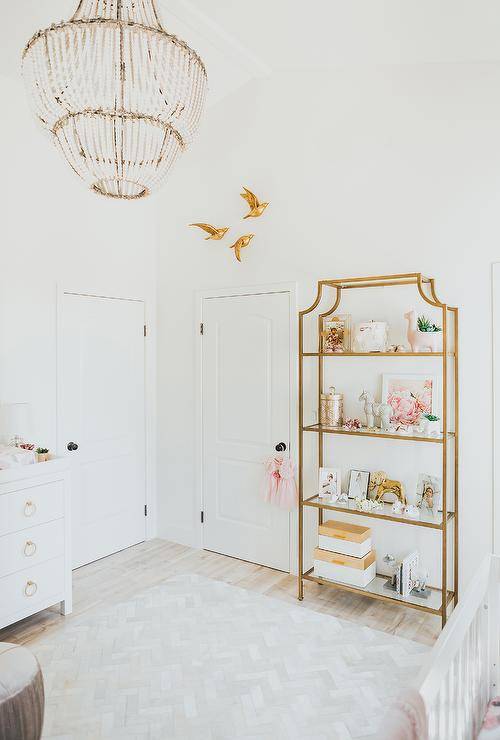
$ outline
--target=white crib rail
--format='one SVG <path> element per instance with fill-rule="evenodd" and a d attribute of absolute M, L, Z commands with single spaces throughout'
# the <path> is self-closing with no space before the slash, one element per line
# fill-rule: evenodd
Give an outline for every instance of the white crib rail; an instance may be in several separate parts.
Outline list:
<path fill-rule="evenodd" d="M 489 699 L 498 689 L 500 619 L 500 558 L 490 555 L 482 564 L 464 598 L 452 614 L 449 621 L 437 641 L 419 678 L 419 690 L 424 700 L 429 721 L 429 740 L 471 740 L 476 737 Z"/>

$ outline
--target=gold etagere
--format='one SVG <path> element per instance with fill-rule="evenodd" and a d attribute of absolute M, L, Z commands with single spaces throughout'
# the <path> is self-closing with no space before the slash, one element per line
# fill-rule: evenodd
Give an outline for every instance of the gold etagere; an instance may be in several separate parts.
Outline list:
<path fill-rule="evenodd" d="M 458 500 L 459 449 L 458 358 L 458 309 L 440 301 L 436 293 L 434 280 L 419 273 L 402 274 L 318 281 L 317 294 L 312 305 L 299 313 L 299 448 L 298 599 L 304 599 L 304 581 L 311 581 L 388 602 L 396 603 L 441 617 L 442 626 L 445 625 L 450 608 L 458 603 L 458 525 L 459 521 Z M 317 373 L 318 389 L 318 415 L 323 386 L 324 360 L 335 362 L 344 357 L 390 357 L 419 359 L 431 356 L 441 358 L 442 390 L 442 434 L 435 437 L 414 434 L 409 436 L 375 430 L 348 430 L 326 427 L 318 423 L 304 425 L 304 358 L 316 357 L 318 361 Z M 393 513 L 387 505 L 383 511 L 358 511 L 351 503 L 345 504 L 329 503 L 315 495 L 304 497 L 304 434 L 318 434 L 318 468 L 323 466 L 325 435 L 350 435 L 354 437 L 385 438 L 399 444 L 419 442 L 437 444 L 442 457 L 442 513 L 435 519 L 421 515 L 420 519 L 412 519 Z M 315 576 L 313 567 L 304 572 L 304 507 L 317 508 L 319 525 L 323 522 L 324 511 L 340 512 L 417 527 L 424 527 L 439 531 L 441 538 L 441 588 L 431 588 L 431 596 L 425 601 L 414 596 L 404 597 L 387 591 L 384 586 L 388 576 L 379 575 L 365 588 L 351 586 Z M 338 311 L 344 290 L 413 285 L 424 302 L 440 310 L 442 317 L 442 352 L 398 352 L 368 353 L 356 352 L 322 353 L 321 331 L 323 320 Z M 318 315 L 317 341 L 317 352 L 305 352 L 304 347 L 304 317 L 317 309 L 325 298 L 325 293 L 333 291 L 334 296 L 333 305 Z M 448 551 L 449 544 L 453 545 L 451 558 Z"/>

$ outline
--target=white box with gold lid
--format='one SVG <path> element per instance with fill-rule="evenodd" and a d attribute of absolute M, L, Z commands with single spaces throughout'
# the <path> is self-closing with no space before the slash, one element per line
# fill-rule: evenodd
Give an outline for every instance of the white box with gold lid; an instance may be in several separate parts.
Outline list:
<path fill-rule="evenodd" d="M 319 548 L 333 552 L 356 557 L 361 558 L 367 555 L 372 549 L 371 529 L 367 527 L 340 521 L 331 520 L 325 522 L 319 526 Z"/>
<path fill-rule="evenodd" d="M 358 587 L 365 587 L 372 581 L 376 574 L 376 552 L 373 550 L 365 556 L 360 558 L 336 553 L 316 548 L 314 554 L 314 576 L 321 577 L 330 580 Z"/>

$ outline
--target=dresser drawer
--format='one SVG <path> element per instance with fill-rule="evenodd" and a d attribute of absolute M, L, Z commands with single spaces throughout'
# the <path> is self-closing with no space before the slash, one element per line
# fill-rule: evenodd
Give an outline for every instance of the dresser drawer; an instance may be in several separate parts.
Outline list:
<path fill-rule="evenodd" d="M 0 578 L 10 574 L 39 564 L 56 557 L 64 555 L 64 519 L 57 520 L 26 529 L 0 538 Z"/>
<path fill-rule="evenodd" d="M 37 605 L 49 601 L 53 596 L 55 602 L 64 592 L 64 558 L 60 557 L 39 565 L 28 568 L 0 579 L 0 622 L 12 615 L 28 610 L 37 611 Z"/>
<path fill-rule="evenodd" d="M 2 495 L 2 510 L 5 511 L 6 521 L 0 521 L 0 534 L 10 533 L 25 529 L 63 517 L 64 513 L 64 484 L 62 480 L 51 482 L 29 487 Z"/>

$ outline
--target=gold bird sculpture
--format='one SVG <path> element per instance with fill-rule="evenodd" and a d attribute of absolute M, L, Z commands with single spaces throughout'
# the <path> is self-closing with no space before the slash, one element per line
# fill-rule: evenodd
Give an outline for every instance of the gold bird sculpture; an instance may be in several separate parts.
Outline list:
<path fill-rule="evenodd" d="M 268 202 L 260 202 L 256 195 L 249 190 L 245 187 L 243 187 L 244 192 L 239 195 L 246 200 L 251 210 L 244 217 L 244 219 L 251 217 L 260 217 L 269 204 Z"/>
<path fill-rule="evenodd" d="M 254 234 L 247 234 L 238 238 L 234 244 L 229 247 L 235 250 L 235 256 L 238 261 L 241 262 L 241 249 L 247 247 L 254 236 Z"/>
<path fill-rule="evenodd" d="M 225 235 L 229 229 L 229 227 L 218 228 L 206 223 L 193 223 L 188 226 L 194 226 L 199 228 L 209 234 L 204 240 L 211 240 L 209 239 L 217 240 L 221 240 Z"/>

